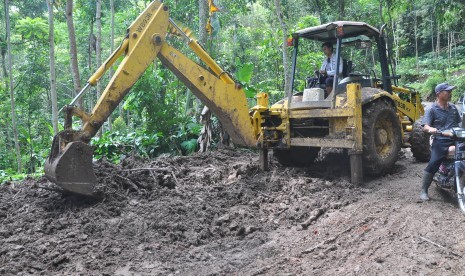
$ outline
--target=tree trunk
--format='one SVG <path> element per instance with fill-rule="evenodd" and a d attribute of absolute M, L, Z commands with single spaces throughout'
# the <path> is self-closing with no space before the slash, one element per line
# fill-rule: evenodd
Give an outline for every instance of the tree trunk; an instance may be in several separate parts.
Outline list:
<path fill-rule="evenodd" d="M 209 10 L 209 5 L 208 0 L 199 0 L 199 43 L 204 46 L 207 52 L 211 55 L 213 50 L 213 37 L 210 37 L 210 40 L 208 40 L 206 28 L 207 20 L 210 13 Z M 203 111 L 203 107 L 204 105 L 199 99 L 195 97 L 191 97 L 192 101 L 196 102 L 195 116 L 200 118 Z M 195 106 L 193 102 L 192 104 L 193 108 Z M 192 93 L 190 90 L 188 93 Z M 207 113 L 211 115 L 211 112 Z M 209 122 L 212 120 L 206 120 Z M 209 19 L 212 20 L 212 18 Z"/>
<path fill-rule="evenodd" d="M 207 41 L 207 33 L 205 28 L 208 16 L 209 8 L 207 0 L 198 0 L 199 8 L 199 37 L 198 42 L 206 49 L 207 49 L 206 45 Z M 197 98 L 198 111 L 194 107 L 194 101 L 196 101 L 196 98 L 192 96 L 192 92 L 188 89 L 186 91 L 186 96 L 185 113 L 193 113 L 194 116 L 197 117 L 197 115 L 201 113 L 203 105 Z"/>
<path fill-rule="evenodd" d="M 0 36 L 0 49 L 2 68 L 3 78 L 6 80 L 8 77 L 7 69 L 6 64 L 6 57 L 7 50 L 6 43 L 4 43 L 4 41 Z M 5 39 L 6 41 L 6 36 Z M 6 81 L 5 82 L 6 84 Z"/>
<path fill-rule="evenodd" d="M 200 113 L 200 121 L 203 125 L 201 132 L 197 140 L 199 147 L 199 152 L 204 152 L 208 150 L 211 144 L 212 138 L 212 119 L 211 121 L 212 116 L 211 111 L 205 106 L 197 99 L 199 103 L 198 106 L 199 108 L 203 108 Z M 207 42 L 207 38 L 206 25 L 209 12 L 209 6 L 206 0 L 199 0 L 199 40 L 200 44 L 205 46 Z M 187 89 L 187 95 L 186 112 L 191 105 L 190 102 L 195 97 L 191 97 L 191 91 Z M 206 46 L 207 51 L 210 49 Z"/>
<path fill-rule="evenodd" d="M 110 52 L 113 53 L 115 46 L 114 48 L 115 19 L 115 15 L 114 0 L 110 0 L 110 15 L 111 19 L 110 34 Z M 119 104 L 119 117 L 120 115 L 123 119 L 123 104 L 121 101 Z M 109 78 L 111 79 L 114 73 L 112 66 L 109 71 Z M 109 122 L 109 129 L 110 133 L 112 130 L 112 125 L 110 116 L 108 120 Z"/>
<path fill-rule="evenodd" d="M 436 53 L 438 60 L 439 58 L 441 53 L 440 48 L 440 29 L 438 24 L 437 31 L 436 46 Z"/>
<path fill-rule="evenodd" d="M 339 12 L 339 20 L 344 20 L 345 14 L 345 1 L 343 0 L 338 0 Z"/>
<path fill-rule="evenodd" d="M 26 173 L 31 174 L 31 173 L 35 173 L 35 167 L 36 159 L 34 156 L 34 139 L 29 139 L 29 165 L 26 161 Z M 27 122 L 28 136 L 31 137 L 32 137 L 32 125 L 31 118 L 29 115 L 27 118 Z"/>
<path fill-rule="evenodd" d="M 15 107 L 14 88 L 14 84 L 12 66 L 11 42 L 10 36 L 11 32 L 9 12 L 9 0 L 4 0 L 5 21 L 6 31 L 7 54 L 8 60 L 9 80 L 9 84 L 11 107 L 12 125 L 14 138 L 16 155 L 17 161 L 17 169 L 18 173 L 22 173 L 22 165 L 17 126 L 16 117 Z"/>
<path fill-rule="evenodd" d="M 96 25 L 97 29 L 96 42 L 96 68 L 100 67 L 102 63 L 101 50 L 102 49 L 101 44 L 101 34 L 102 30 L 101 15 L 101 0 L 97 0 L 96 3 Z M 100 99 L 101 93 L 101 86 L 102 86 L 100 82 L 97 82 L 97 87 L 96 85 L 97 93 L 97 102 L 99 97 Z M 98 132 L 98 136 L 100 137 L 104 131 L 104 125 L 102 125 Z"/>
<path fill-rule="evenodd" d="M 207 1 L 205 0 L 199 0 L 199 40 L 200 44 L 201 44 L 205 46 L 206 45 L 207 37 L 207 32 L 205 27 L 208 17 L 208 11 L 209 7 Z"/>
<path fill-rule="evenodd" d="M 434 31 L 433 18 L 433 14 L 431 13 L 430 27 L 431 33 L 431 38 L 432 54 L 433 58 L 435 57 L 435 53 L 434 40 Z"/>
<path fill-rule="evenodd" d="M 322 18 L 321 5 L 320 1 L 318 0 L 314 0 L 315 9 L 316 9 L 315 11 L 319 20 L 320 24 L 322 23 L 324 19 Z"/>
<path fill-rule="evenodd" d="M 389 60 L 391 64 L 392 70 L 392 74 L 395 75 L 396 73 L 396 69 L 398 52 L 398 47 L 395 29 L 395 25 L 391 12 L 391 2 L 387 0 L 387 8 L 389 21 L 390 31 L 392 39 L 389 39 L 388 42 Z M 395 53 L 393 53 L 393 50 L 394 46 L 392 45 L 395 45 Z M 397 84 L 397 80 L 394 80 L 394 83 Z M 394 55 L 395 57 L 392 56 Z"/>
<path fill-rule="evenodd" d="M 399 48 L 399 39 L 397 35 L 396 34 L 396 27 L 397 27 L 396 23 L 392 23 L 392 31 L 395 48 L 395 55 L 394 59 L 395 61 L 393 66 L 397 67 L 399 63 L 399 55 L 400 57 Z"/>
<path fill-rule="evenodd" d="M 4 79 L 4 83 L 8 83 L 8 80 L 9 76 L 7 70 L 6 60 L 7 48 L 6 42 L 7 38 L 5 36 L 4 41 L 2 37 L 0 37 L 0 49 L 2 68 L 2 79 Z M 5 126 L 6 132 L 5 130 L 6 136 L 6 146 L 7 148 L 15 146 L 13 145 L 15 144 L 11 142 L 15 139 L 11 139 L 10 132 L 9 118 L 5 120 Z"/>
<path fill-rule="evenodd" d="M 391 11 L 390 3 L 388 2 L 387 10 L 388 10 L 389 23 L 390 29 L 389 28 L 390 33 L 390 37 L 392 37 L 392 39 L 388 39 L 388 56 L 391 67 L 392 75 L 396 75 L 396 62 L 393 57 L 393 42 L 395 45 L 396 41 L 394 25 L 391 13 L 390 11 Z M 397 81 L 398 80 L 394 79 L 394 82 L 397 86 Z"/>
<path fill-rule="evenodd" d="M 75 31 L 73 19 L 73 0 L 67 0 L 65 16 L 66 16 L 70 46 L 69 47 L 69 51 L 71 63 L 71 69 L 73 80 L 74 92 L 74 96 L 78 94 L 81 89 L 80 75 L 79 70 L 78 64 L 77 51 Z M 81 98 L 78 102 L 78 107 L 82 108 L 83 99 Z"/>
<path fill-rule="evenodd" d="M 447 49 L 448 47 L 448 58 L 449 68 L 451 65 L 451 44 L 452 36 L 452 32 L 448 32 L 447 35 L 448 33 Z"/>
<path fill-rule="evenodd" d="M 287 42 L 288 32 L 287 27 L 282 11 L 281 4 L 280 0 L 274 0 L 276 9 L 276 14 L 280 23 L 281 27 L 282 35 L 282 48 L 283 62 L 284 84 L 284 89 L 287 93 L 291 93 L 292 85 L 290 82 L 291 77 L 290 76 L 290 72 L 289 59 L 287 51 Z"/>
<path fill-rule="evenodd" d="M 383 15 L 383 3 L 384 2 L 380 1 L 379 6 L 379 15 L 381 19 L 381 25 L 383 25 L 385 23 Z"/>
<path fill-rule="evenodd" d="M 89 32 L 88 43 L 87 64 L 89 72 L 93 72 L 94 71 L 93 66 L 93 54 L 96 50 L 96 37 L 94 33 L 94 19 L 90 20 Z M 91 107 L 93 104 L 92 105 L 93 100 L 92 99 L 90 102 Z"/>
<path fill-rule="evenodd" d="M 203 125 L 201 132 L 197 140 L 197 142 L 199 146 L 199 152 L 207 152 L 211 144 L 212 138 L 212 132 L 211 111 L 205 105 L 201 114 L 201 122 Z"/>
<path fill-rule="evenodd" d="M 56 87 L 55 60 L 54 27 L 53 2 L 52 4 L 52 0 L 47 0 L 48 12 L 49 34 L 49 43 L 50 51 L 49 49 L 50 79 L 50 91 L 52 111 L 52 122 L 54 134 L 58 134 L 58 121 L 57 94 Z"/>
<path fill-rule="evenodd" d="M 418 44 L 418 27 L 417 25 L 418 23 L 416 11 L 415 10 L 414 17 L 414 31 L 415 43 L 415 47 L 416 65 L 416 69 L 417 77 L 419 74 L 419 61 Z"/>

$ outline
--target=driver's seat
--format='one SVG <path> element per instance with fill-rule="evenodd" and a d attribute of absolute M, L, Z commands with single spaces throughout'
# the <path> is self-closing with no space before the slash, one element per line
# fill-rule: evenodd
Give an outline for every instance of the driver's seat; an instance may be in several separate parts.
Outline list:
<path fill-rule="evenodd" d="M 352 71 L 353 64 L 351 60 L 349 60 L 343 59 L 343 67 L 342 74 L 343 78 L 345 78 L 349 76 L 349 75 Z"/>
<path fill-rule="evenodd" d="M 320 83 L 319 71 L 315 71 L 316 77 L 307 77 L 306 79 L 306 83 L 305 88 L 312 88 L 316 87 L 320 88 L 325 89 L 326 87 L 325 83 Z M 340 82 L 343 78 L 347 78 L 352 71 L 353 63 L 349 60 L 343 59 L 342 66 L 343 66 L 342 71 L 342 78 L 339 79 Z"/>

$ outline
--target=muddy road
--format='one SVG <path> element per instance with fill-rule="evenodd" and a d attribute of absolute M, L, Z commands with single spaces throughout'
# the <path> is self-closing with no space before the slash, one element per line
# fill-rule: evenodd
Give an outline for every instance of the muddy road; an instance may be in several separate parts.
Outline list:
<path fill-rule="evenodd" d="M 219 151 L 185 157 L 160 158 L 154 161 L 129 159 L 116 166 L 100 160 L 95 165 L 99 182 L 100 199 L 91 199 L 62 194 L 46 189 L 53 187 L 44 179 L 0 185 L 0 275 L 465 275 L 463 256 L 465 252 L 465 215 L 461 214 L 453 199 L 432 187 L 430 191 L 431 201 L 423 204 L 417 200 L 424 163 L 416 163 L 408 150 L 404 151 L 393 172 L 381 178 L 369 179 L 360 187 L 350 184 L 346 157 L 339 153 L 324 154 L 311 169 L 284 168 L 272 161 L 270 172 L 261 172 L 258 167 L 258 155 L 249 151 L 223 149 Z"/>

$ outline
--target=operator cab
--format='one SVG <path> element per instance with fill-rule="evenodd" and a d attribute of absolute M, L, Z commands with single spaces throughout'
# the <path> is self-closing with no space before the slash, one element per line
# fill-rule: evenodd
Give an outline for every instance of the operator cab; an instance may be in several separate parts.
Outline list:
<path fill-rule="evenodd" d="M 292 92 L 288 91 L 290 93 L 304 91 L 308 86 L 307 80 L 311 73 L 320 69 L 321 63 L 325 58 L 321 50 L 321 45 L 326 42 L 332 43 L 334 47 L 333 54 L 336 54 L 336 60 L 343 60 L 342 64 L 337 64 L 336 72 L 340 72 L 339 66 L 342 66 L 342 74 L 336 74 L 334 78 L 332 91 L 323 101 L 333 102 L 335 95 L 345 93 L 347 84 L 352 83 L 360 83 L 362 87 L 367 87 L 380 88 L 391 93 L 391 77 L 389 71 L 385 42 L 381 32 L 377 29 L 363 22 L 341 21 L 337 21 L 297 31 L 293 35 L 293 42 L 294 50 L 293 55 L 292 80 Z M 320 83 L 315 87 L 325 89 L 324 83 Z"/>

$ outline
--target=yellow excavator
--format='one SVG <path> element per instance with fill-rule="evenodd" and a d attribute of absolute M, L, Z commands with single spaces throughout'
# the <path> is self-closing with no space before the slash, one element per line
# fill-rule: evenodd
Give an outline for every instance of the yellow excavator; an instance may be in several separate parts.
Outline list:
<path fill-rule="evenodd" d="M 64 129 L 54 137 L 50 154 L 45 163 L 45 176 L 66 191 L 86 195 L 93 195 L 97 180 L 92 167 L 93 150 L 89 144 L 91 139 L 152 62 L 157 58 L 183 82 L 217 117 L 236 145 L 260 149 L 260 167 L 266 170 L 268 163 L 268 149 L 272 149 L 277 161 L 286 166 L 307 166 L 315 159 L 321 147 L 345 148 L 349 150 L 352 182 L 361 184 L 363 172 L 373 175 L 383 174 L 392 169 L 401 146 L 410 146 L 408 137 L 414 122 L 424 113 L 417 93 L 409 89 L 398 87 L 390 83 L 397 78 L 390 75 L 383 32 L 367 24 L 359 22 L 339 21 L 305 29 L 293 34 L 294 47 L 292 80 L 295 84 L 285 99 L 269 106 L 267 93 L 257 93 L 257 104 L 250 109 L 243 88 L 210 57 L 197 41 L 185 33 L 169 16 L 169 7 L 158 1 L 153 1 L 128 28 L 126 36 L 119 47 L 90 78 L 86 85 L 70 104 L 64 107 L 65 117 Z M 293 92 L 300 80 L 305 78 L 298 66 L 299 45 L 303 40 L 335 43 L 337 59 L 342 58 L 342 49 L 352 45 L 377 43 L 381 76 L 353 72 L 349 72 L 348 65 L 344 63 L 345 75 L 335 77 L 332 93 L 325 97 L 321 86 L 304 88 L 302 92 Z M 100 98 L 90 113 L 73 105 L 90 86 L 94 86 L 115 61 L 124 56 L 117 70 L 107 85 Z M 167 37 L 171 32 L 181 36 L 206 67 L 194 62 L 169 44 Z M 72 130 L 72 117 L 78 117 L 84 122 L 80 130 Z"/>

